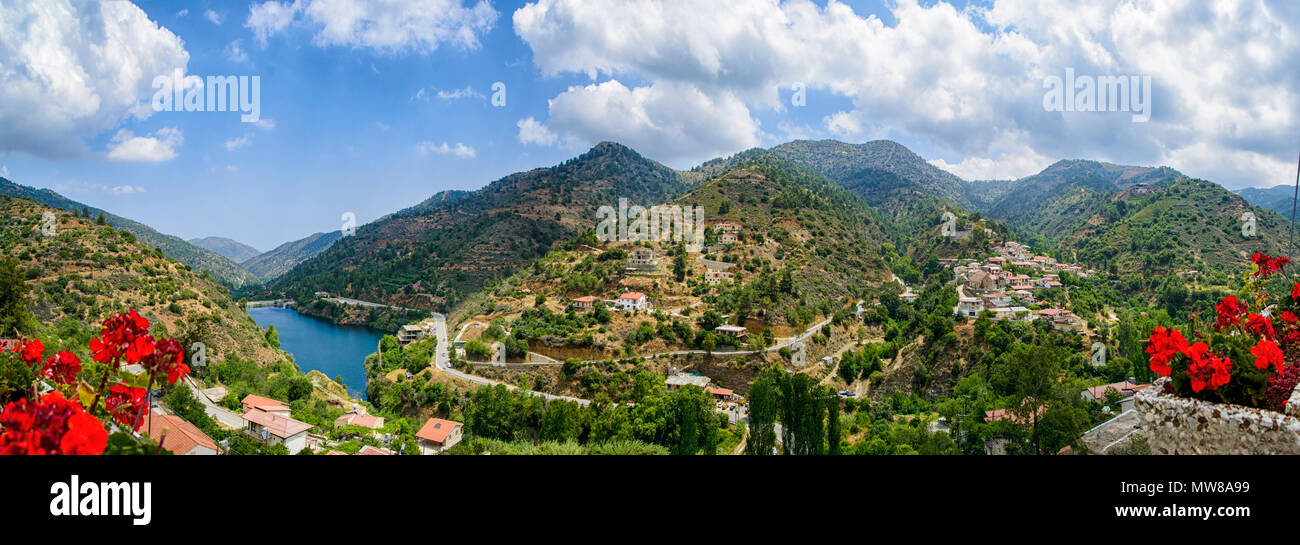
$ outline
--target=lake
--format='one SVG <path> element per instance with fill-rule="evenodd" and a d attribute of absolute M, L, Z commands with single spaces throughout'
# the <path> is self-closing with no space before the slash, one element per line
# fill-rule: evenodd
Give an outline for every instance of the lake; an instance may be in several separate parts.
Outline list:
<path fill-rule="evenodd" d="M 338 326 L 326 321 L 302 315 L 289 308 L 262 307 L 248 309 L 248 313 L 260 327 L 265 328 L 273 324 L 278 332 L 281 348 L 293 355 L 296 362 L 302 371 L 319 370 L 330 378 L 341 377 L 350 394 L 354 397 L 365 398 L 366 383 L 364 361 L 367 355 L 374 353 L 382 334 L 365 328 Z"/>

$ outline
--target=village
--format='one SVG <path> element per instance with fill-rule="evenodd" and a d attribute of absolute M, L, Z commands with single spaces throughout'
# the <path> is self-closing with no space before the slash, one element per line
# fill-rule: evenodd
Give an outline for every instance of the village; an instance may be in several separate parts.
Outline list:
<path fill-rule="evenodd" d="M 1044 303 L 1034 294 L 1039 291 L 1063 288 L 1060 275 L 1063 271 L 1079 278 L 1087 278 L 1096 273 L 1091 269 L 1085 270 L 1078 265 L 1058 263 L 1054 258 L 1032 254 L 1026 246 L 1012 240 L 995 247 L 996 256 L 981 260 L 940 259 L 941 263 L 953 272 L 958 288 L 959 302 L 953 313 L 968 318 L 975 318 L 985 311 L 991 312 L 994 320 L 1041 320 L 1052 324 L 1053 329 L 1087 334 L 1085 321 L 1071 311 Z M 908 289 L 902 296 L 904 300 L 914 300 L 916 295 Z"/>

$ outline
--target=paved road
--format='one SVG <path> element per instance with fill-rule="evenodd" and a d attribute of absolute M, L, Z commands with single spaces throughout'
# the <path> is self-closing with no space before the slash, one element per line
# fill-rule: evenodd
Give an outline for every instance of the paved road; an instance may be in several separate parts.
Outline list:
<path fill-rule="evenodd" d="M 529 395 L 542 397 L 548 400 L 557 400 L 572 401 L 584 406 L 589 405 L 589 400 L 565 396 L 560 396 L 522 389 L 510 384 L 503 383 L 463 372 L 453 369 L 450 364 L 450 351 L 446 333 L 446 317 L 440 313 L 432 313 L 436 326 L 437 345 L 434 356 L 434 366 L 441 371 L 458 378 L 478 384 L 490 386 L 501 384 L 512 390 L 519 390 Z"/>
<path fill-rule="evenodd" d="M 193 383 L 193 379 L 188 376 L 184 378 L 184 384 L 189 388 L 196 399 L 203 405 L 207 414 L 215 419 L 219 423 L 227 427 L 234 429 L 240 429 L 246 426 L 241 414 L 229 410 L 215 404 Z"/>
<path fill-rule="evenodd" d="M 322 298 L 335 303 L 366 307 L 369 308 L 387 308 L 406 311 L 420 311 L 420 309 L 414 309 L 371 302 L 335 296 Z"/>

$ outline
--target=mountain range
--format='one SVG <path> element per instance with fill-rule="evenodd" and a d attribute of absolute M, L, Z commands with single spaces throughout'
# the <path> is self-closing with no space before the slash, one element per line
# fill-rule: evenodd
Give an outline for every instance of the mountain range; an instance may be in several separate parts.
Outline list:
<path fill-rule="evenodd" d="M 450 310 L 470 294 L 530 263 L 556 244 L 575 239 L 594 228 L 596 207 L 617 204 L 619 197 L 643 206 L 673 201 L 727 177 L 735 169 L 763 169 L 763 179 L 785 178 L 820 184 L 822 196 L 852 195 L 852 201 L 837 200 L 866 222 L 856 230 L 871 239 L 813 241 L 819 245 L 859 244 L 870 251 L 857 254 L 868 262 L 881 257 L 876 251 L 884 240 L 914 258 L 933 257 L 940 247 L 932 236 L 948 211 L 968 222 L 983 218 L 1040 251 L 1099 268 L 1147 267 L 1149 271 L 1169 273 L 1187 269 L 1232 270 L 1253 251 L 1284 252 L 1285 218 L 1276 212 L 1289 208 L 1288 188 L 1252 189 L 1235 194 L 1212 182 L 1192 179 L 1168 167 L 1126 166 L 1088 160 L 1062 160 L 1033 175 L 1014 180 L 968 181 L 938 168 L 900 144 L 883 139 L 854 145 L 832 140 L 798 140 L 767 149 L 755 148 L 704 163 L 689 171 L 672 170 L 617 143 L 605 142 L 559 165 L 509 175 L 475 191 L 445 191 L 358 228 L 352 237 L 339 232 L 317 233 L 263 253 L 233 240 L 213 237 L 185 241 L 45 190 L 37 190 L 0 179 L 0 194 L 31 198 L 56 208 L 102 214 L 109 224 L 133 232 L 140 240 L 236 289 L 265 283 L 267 289 L 303 296 L 321 290 L 356 298 L 418 308 Z M 1258 237 L 1242 237 L 1240 215 L 1250 209 L 1257 215 Z M 761 198 L 784 197 L 770 185 Z"/>

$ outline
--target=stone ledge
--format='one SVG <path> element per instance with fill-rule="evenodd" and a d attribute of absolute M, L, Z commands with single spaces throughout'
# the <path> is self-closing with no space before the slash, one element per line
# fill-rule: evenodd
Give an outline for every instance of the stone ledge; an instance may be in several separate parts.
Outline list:
<path fill-rule="evenodd" d="M 1178 397 L 1163 392 L 1169 378 L 1162 378 L 1136 395 L 1135 406 L 1139 416 L 1139 425 L 1154 454 L 1300 454 L 1300 420 L 1294 416 L 1273 411 Z M 1300 401 L 1288 402 L 1288 413 L 1292 411 Z M 1294 392 L 1292 400 L 1300 400 Z"/>

